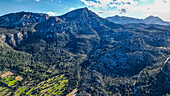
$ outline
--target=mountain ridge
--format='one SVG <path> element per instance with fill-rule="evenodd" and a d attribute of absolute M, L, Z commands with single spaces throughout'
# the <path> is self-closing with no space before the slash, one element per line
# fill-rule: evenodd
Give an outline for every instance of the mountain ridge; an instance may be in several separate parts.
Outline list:
<path fill-rule="evenodd" d="M 109 96 L 120 95 L 125 96 L 137 94 L 143 96 L 163 96 L 169 92 L 168 79 L 160 72 L 161 68 L 165 69 L 162 64 L 169 55 L 170 39 L 169 41 L 170 33 L 170 28 L 163 25 L 152 25 L 139 23 L 137 24 L 117 24 L 99 16 L 94 12 L 86 8 L 80 8 L 82 9 L 77 9 L 60 16 L 50 16 L 46 14 L 30 13 L 25 13 L 23 12 L 16 14 L 1 16 L 0 21 L 0 75 L 8 70 L 15 70 L 16 72 L 14 76 L 9 76 L 9 78 L 15 79 L 14 77 L 19 75 L 19 76 L 23 77 L 23 81 L 19 81 L 12 87 L 7 84 L 8 83 L 6 79 L 0 78 L 0 82 L 4 83 L 0 87 L 5 88 L 4 86 L 8 86 L 13 95 L 18 92 L 18 94 L 31 96 L 32 95 L 41 95 L 52 94 L 65 96 L 74 89 L 77 88 L 77 95 L 83 96 L 87 95 L 98 96 Z M 24 88 L 27 86 L 24 92 L 19 92 L 20 88 Z M 21 58 L 17 58 L 21 55 Z"/>
<path fill-rule="evenodd" d="M 170 25 L 170 22 L 162 20 L 162 19 L 156 16 L 152 16 L 152 15 L 147 17 L 144 19 L 132 18 L 134 17 L 120 16 L 116 15 L 112 17 L 107 17 L 105 18 L 115 23 L 119 24 L 123 24 L 138 23 L 151 24 L 166 25 Z"/>

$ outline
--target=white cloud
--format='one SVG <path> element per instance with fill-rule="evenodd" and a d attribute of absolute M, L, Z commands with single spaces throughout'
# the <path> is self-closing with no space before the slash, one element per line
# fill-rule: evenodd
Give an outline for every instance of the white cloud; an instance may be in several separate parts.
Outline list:
<path fill-rule="evenodd" d="M 107 5 L 114 2 L 112 1 L 114 0 L 96 0 L 96 2 L 92 1 L 80 0 L 86 5 L 92 7 L 99 8 L 100 7 L 105 8 L 109 7 Z"/>
<path fill-rule="evenodd" d="M 131 12 L 140 12 L 144 14 L 146 16 L 152 15 L 161 17 L 163 19 L 167 21 L 170 21 L 170 0 L 166 0 L 168 1 L 164 0 L 165 1 L 160 0 L 154 0 L 154 3 L 149 5 L 135 6 L 137 7 L 130 6 L 128 7 L 128 11 Z"/>
<path fill-rule="evenodd" d="M 133 0 L 101 0 L 91 1 L 87 0 L 89 1 L 85 0 L 81 0 L 84 4 L 92 8 L 101 8 L 107 10 L 108 10 L 112 8 L 118 8 L 116 10 L 120 12 L 118 13 L 122 13 L 122 10 L 127 10 L 125 9 L 129 6 L 134 6 L 138 4 L 138 2 Z"/>
<path fill-rule="evenodd" d="M 34 1 L 39 2 L 41 0 L 36 0 Z"/>
<path fill-rule="evenodd" d="M 146 3 L 150 1 L 148 0 L 94 0 L 81 0 L 84 4 L 90 8 L 94 9 L 99 15 L 104 16 L 111 16 L 124 13 L 126 15 L 134 15 L 135 18 L 135 15 L 139 17 L 138 13 L 145 17 L 149 15 L 155 15 L 160 17 L 166 20 L 170 21 L 170 0 L 155 0 L 152 2 L 148 3 Z M 122 12 L 123 11 L 125 12 Z"/>
<path fill-rule="evenodd" d="M 56 13 L 54 12 L 50 11 L 45 14 L 47 14 L 51 16 L 56 16 Z"/>

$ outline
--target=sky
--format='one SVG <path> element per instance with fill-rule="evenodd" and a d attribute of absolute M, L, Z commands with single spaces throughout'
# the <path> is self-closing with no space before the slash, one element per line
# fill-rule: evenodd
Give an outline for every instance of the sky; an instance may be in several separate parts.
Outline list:
<path fill-rule="evenodd" d="M 46 13 L 52 16 L 58 16 L 64 14 L 68 12 L 79 8 L 88 7 L 88 8 L 96 13 L 103 18 L 116 15 L 125 16 L 143 19 L 151 15 L 160 17 L 161 18 L 166 21 L 169 21 L 170 23 L 170 0 L 0 0 L 0 16 L 4 15 L 5 14 L 23 11 L 30 12 L 42 13 Z"/>

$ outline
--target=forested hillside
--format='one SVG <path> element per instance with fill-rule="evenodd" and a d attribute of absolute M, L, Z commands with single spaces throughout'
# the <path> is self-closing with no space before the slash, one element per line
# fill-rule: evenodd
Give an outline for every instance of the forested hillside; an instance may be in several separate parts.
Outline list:
<path fill-rule="evenodd" d="M 124 25 L 116 24 L 106 19 L 99 17 L 98 15 L 87 8 L 80 8 L 82 9 L 77 9 L 60 16 L 48 16 L 47 14 L 26 12 L 11 13 L 0 17 L 0 93 L 3 96 L 49 96 L 58 95 L 65 96 L 73 91 L 76 94 L 82 96 L 86 95 L 97 96 L 111 96 L 115 95 L 126 96 L 132 95 L 147 96 L 164 96 L 169 94 L 169 61 L 168 57 L 170 56 L 169 52 L 170 42 L 170 29 L 168 26 L 160 25 L 150 25 L 138 23 L 136 24 L 128 24 Z"/>

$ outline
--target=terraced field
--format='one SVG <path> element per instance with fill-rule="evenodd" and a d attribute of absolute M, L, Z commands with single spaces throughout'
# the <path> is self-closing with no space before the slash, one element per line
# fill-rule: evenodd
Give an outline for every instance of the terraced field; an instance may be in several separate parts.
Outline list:
<path fill-rule="evenodd" d="M 8 84 L 8 86 L 17 86 L 17 81 L 10 77 L 7 78 L 3 80 L 2 81 L 6 84 Z"/>
<path fill-rule="evenodd" d="M 40 83 L 35 86 L 20 86 L 19 88 L 13 85 L 10 85 L 14 83 L 8 83 L 13 81 L 13 79 L 11 77 L 5 78 L 2 83 L 3 85 L 4 83 L 4 87 L 2 84 L 0 87 L 0 96 L 36 96 L 34 95 L 43 96 L 48 96 L 61 95 L 65 90 L 65 86 L 68 82 L 68 79 L 63 75 L 59 75 L 54 77 L 48 79 L 48 80 L 40 82 Z M 18 89 L 13 89 L 13 87 L 15 87 Z"/>
<path fill-rule="evenodd" d="M 45 81 L 41 82 L 35 87 L 34 87 L 27 92 L 26 94 L 28 95 L 32 95 L 32 93 L 35 93 L 40 95 L 43 94 L 60 95 L 65 91 L 64 87 L 66 86 L 64 85 L 68 83 L 68 80 L 63 76 L 65 75 L 60 75 L 62 76 L 56 76 Z M 41 93 L 38 93 L 39 92 Z"/>
<path fill-rule="evenodd" d="M 15 96 L 20 96 L 23 92 L 27 90 L 27 87 L 21 87 L 15 92 Z"/>
<path fill-rule="evenodd" d="M 0 87 L 0 96 L 11 96 L 12 93 L 9 88 L 5 87 Z"/>

